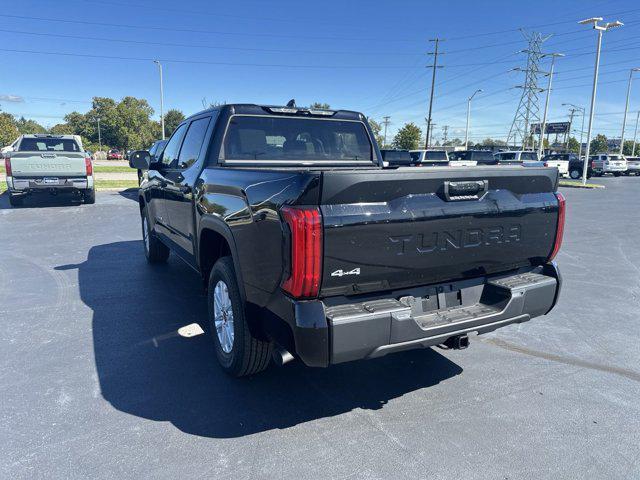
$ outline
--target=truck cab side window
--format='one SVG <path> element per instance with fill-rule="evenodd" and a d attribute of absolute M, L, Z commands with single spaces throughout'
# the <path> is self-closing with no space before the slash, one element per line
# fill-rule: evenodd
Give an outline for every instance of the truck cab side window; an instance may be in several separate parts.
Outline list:
<path fill-rule="evenodd" d="M 177 168 L 182 169 L 188 168 L 196 162 L 200 155 L 209 123 L 211 117 L 206 117 L 193 121 L 190 125 L 185 137 L 178 159 L 178 164 Z"/>
<path fill-rule="evenodd" d="M 177 159 L 181 144 L 187 129 L 187 124 L 181 124 L 176 130 L 171 137 L 164 150 L 161 158 L 161 162 L 164 168 L 175 168 Z"/>

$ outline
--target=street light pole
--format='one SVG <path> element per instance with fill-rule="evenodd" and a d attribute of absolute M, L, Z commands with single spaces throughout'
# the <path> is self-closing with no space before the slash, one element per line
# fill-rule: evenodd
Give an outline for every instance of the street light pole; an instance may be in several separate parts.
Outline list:
<path fill-rule="evenodd" d="M 469 132 L 470 116 L 470 109 L 471 101 L 476 94 L 481 92 L 483 91 L 482 89 L 478 89 L 468 98 L 467 107 L 466 127 L 465 132 L 465 150 L 469 149 L 468 148 L 468 136 Z"/>
<path fill-rule="evenodd" d="M 633 73 L 640 70 L 640 68 L 632 68 L 630 71 L 627 91 L 626 98 L 624 115 L 623 120 L 621 137 L 620 146 L 620 155 L 623 155 L 624 141 L 626 122 L 630 95 L 632 80 Z"/>
<path fill-rule="evenodd" d="M 608 22 L 600 26 L 598 22 L 603 21 L 602 17 L 594 17 L 578 22 L 580 24 L 587 24 L 592 23 L 594 29 L 598 32 L 593 84 L 592 91 L 589 120 L 587 132 L 587 137 L 585 153 L 585 158 L 583 166 L 583 185 L 586 185 L 586 181 L 590 149 L 591 134 L 592 130 L 596 95 L 600 56 L 603 32 L 615 27 L 619 27 L 623 25 L 621 21 Z"/>
<path fill-rule="evenodd" d="M 632 152 L 631 156 L 634 157 L 635 155 L 636 142 L 637 138 L 638 126 L 638 122 L 640 119 L 640 109 L 637 113 L 635 129 L 634 134 L 634 139 L 633 143 Z"/>
<path fill-rule="evenodd" d="M 162 65 L 158 60 L 154 60 L 154 63 L 158 65 L 159 70 L 160 90 L 160 112 L 161 120 L 162 140 L 165 140 L 165 122 L 163 110 L 164 97 L 163 92 L 163 76 Z"/>
<path fill-rule="evenodd" d="M 544 135 L 546 128 L 546 124 L 550 97 L 552 82 L 555 60 L 558 57 L 563 57 L 565 54 L 557 53 L 551 53 L 553 54 L 543 55 L 544 56 L 551 56 L 551 63 L 549 75 L 549 79 L 548 83 L 543 119 L 540 130 L 540 138 L 538 150 L 538 158 L 541 159 L 542 158 L 544 143 Z"/>

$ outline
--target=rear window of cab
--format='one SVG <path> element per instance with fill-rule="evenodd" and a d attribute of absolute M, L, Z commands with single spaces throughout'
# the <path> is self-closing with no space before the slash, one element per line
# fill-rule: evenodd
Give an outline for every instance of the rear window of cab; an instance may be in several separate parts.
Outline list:
<path fill-rule="evenodd" d="M 372 163 L 374 158 L 372 143 L 365 125 L 359 121 L 293 117 L 246 115 L 233 115 L 230 119 L 225 133 L 221 158 L 224 162 L 259 163 L 273 163 L 296 164 L 309 162 L 316 163 Z"/>

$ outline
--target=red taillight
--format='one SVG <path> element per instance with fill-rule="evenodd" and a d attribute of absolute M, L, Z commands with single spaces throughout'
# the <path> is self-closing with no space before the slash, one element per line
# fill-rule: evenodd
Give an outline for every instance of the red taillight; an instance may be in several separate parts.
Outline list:
<path fill-rule="evenodd" d="M 11 161 L 9 156 L 5 157 L 5 166 L 6 176 L 12 176 Z"/>
<path fill-rule="evenodd" d="M 592 161 L 591 166 L 592 169 L 595 169 L 595 161 Z"/>
<path fill-rule="evenodd" d="M 310 298 L 318 295 L 321 280 L 322 258 L 322 219 L 319 209 L 315 207 L 307 208 L 290 207 L 286 206 L 281 209 L 282 215 L 290 230 L 290 243 L 291 247 L 290 260 L 290 276 L 282 283 L 282 288 L 292 296 L 298 298 Z"/>
<path fill-rule="evenodd" d="M 555 193 L 558 201 L 558 215 L 555 239 L 553 249 L 548 259 L 549 262 L 554 259 L 561 247 L 563 237 L 565 221 L 565 211 L 566 209 L 564 196 L 560 193 Z"/>
<path fill-rule="evenodd" d="M 85 160 L 86 174 L 87 176 L 91 176 L 93 173 L 93 168 L 91 158 L 87 157 Z"/>

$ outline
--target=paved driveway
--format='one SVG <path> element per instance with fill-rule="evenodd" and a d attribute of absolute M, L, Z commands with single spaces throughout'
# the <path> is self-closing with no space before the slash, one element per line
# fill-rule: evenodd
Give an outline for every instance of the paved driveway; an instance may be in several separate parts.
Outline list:
<path fill-rule="evenodd" d="M 293 363 L 248 379 L 230 380 L 217 367 L 210 342 L 205 335 L 181 336 L 179 328 L 204 320 L 207 311 L 198 277 L 173 256 L 165 266 L 148 266 L 143 257 L 137 207 L 132 198 L 116 192 L 98 193 L 96 205 L 62 204 L 11 209 L 5 193 L 0 200 L 0 478 L 298 478 L 578 479 L 593 478 L 627 479 L 640 477 L 640 194 L 640 178 L 607 178 L 604 191 L 564 190 L 568 203 L 568 224 L 560 262 L 565 282 L 560 303 L 551 315 L 474 339 L 467 351 L 420 350 L 319 370 Z"/>

